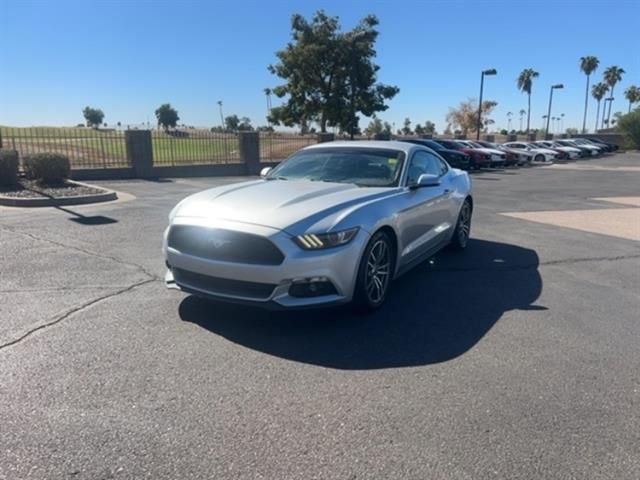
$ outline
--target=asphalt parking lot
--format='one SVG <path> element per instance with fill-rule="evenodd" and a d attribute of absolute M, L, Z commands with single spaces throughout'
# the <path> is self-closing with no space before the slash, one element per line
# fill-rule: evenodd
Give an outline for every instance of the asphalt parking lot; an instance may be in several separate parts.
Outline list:
<path fill-rule="evenodd" d="M 216 305 L 164 288 L 161 238 L 170 208 L 187 194 L 239 178 L 100 182 L 125 194 L 119 203 L 30 211 L 0 208 L 0 479 L 171 479 L 232 478 L 299 479 L 533 479 L 640 479 L 640 153 L 631 153 L 557 166 L 483 172 L 474 175 L 475 208 L 470 248 L 460 255 L 446 251 L 398 280 L 385 308 L 371 317 L 355 316 L 345 309 L 310 312 L 279 313 Z"/>

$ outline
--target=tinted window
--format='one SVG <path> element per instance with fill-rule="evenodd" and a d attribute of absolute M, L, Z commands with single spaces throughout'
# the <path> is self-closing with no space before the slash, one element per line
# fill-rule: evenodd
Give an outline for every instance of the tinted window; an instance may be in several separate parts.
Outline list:
<path fill-rule="evenodd" d="M 302 180 L 350 183 L 365 187 L 390 187 L 398 185 L 404 159 L 403 151 L 373 148 L 337 147 L 335 148 L 321 148 L 299 151 L 271 171 L 267 178 L 289 180 Z"/>
<path fill-rule="evenodd" d="M 425 145 L 436 150 L 443 150 L 444 148 L 444 147 L 436 142 L 428 140 L 426 142 L 425 140 Z"/>
<path fill-rule="evenodd" d="M 442 176 L 447 170 L 446 165 L 434 154 L 422 150 L 415 152 L 411 160 L 407 176 L 407 184 L 415 184 L 420 176 L 423 174 L 430 174 L 438 176 Z"/>

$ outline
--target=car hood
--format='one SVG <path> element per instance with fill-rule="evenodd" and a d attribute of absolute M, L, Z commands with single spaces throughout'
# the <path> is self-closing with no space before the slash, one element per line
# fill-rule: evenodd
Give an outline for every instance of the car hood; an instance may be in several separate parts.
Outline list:
<path fill-rule="evenodd" d="M 293 235 L 302 233 L 315 226 L 327 231 L 341 227 L 341 223 L 350 212 L 365 204 L 398 194 L 403 189 L 397 188 L 359 187 L 352 184 L 289 180 L 258 180 L 209 189 L 186 198 L 178 204 L 171 215 L 177 217 L 194 217 L 225 220 L 264 226 L 286 231 Z"/>
<path fill-rule="evenodd" d="M 506 153 L 504 152 L 499 150 L 488 148 L 475 148 L 475 150 L 479 151 L 486 154 L 493 155 L 503 155 Z"/>

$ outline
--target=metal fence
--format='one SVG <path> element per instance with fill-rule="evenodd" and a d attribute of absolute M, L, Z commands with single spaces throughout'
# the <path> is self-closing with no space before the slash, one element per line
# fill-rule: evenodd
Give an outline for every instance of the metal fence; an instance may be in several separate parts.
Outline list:
<path fill-rule="evenodd" d="M 23 128 L 13 127 L 0 127 L 0 136 L 2 147 L 17 150 L 21 159 L 27 155 L 39 153 L 57 153 L 64 154 L 69 157 L 72 168 L 109 168 L 128 167 L 129 163 L 127 159 L 124 135 L 122 131 L 107 129 L 76 128 L 34 127 Z"/>
<path fill-rule="evenodd" d="M 311 135 L 300 135 L 284 133 L 271 132 L 273 133 L 262 133 L 260 136 L 260 160 L 264 162 L 277 162 L 283 160 L 296 151 L 308 145 L 317 143 L 317 137 L 315 134 Z"/>
<path fill-rule="evenodd" d="M 194 164 L 219 164 L 240 163 L 239 146 L 238 136 L 232 133 L 219 133 L 196 129 L 188 130 L 152 131 L 152 144 L 154 165 L 161 166 L 174 166 Z"/>

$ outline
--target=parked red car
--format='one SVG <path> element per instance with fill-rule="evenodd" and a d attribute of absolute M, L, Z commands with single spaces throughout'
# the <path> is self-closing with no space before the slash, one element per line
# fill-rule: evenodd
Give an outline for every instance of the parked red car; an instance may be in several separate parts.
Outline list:
<path fill-rule="evenodd" d="M 472 168 L 477 169 L 490 166 L 491 162 L 491 156 L 472 148 L 466 146 L 453 140 L 441 139 L 433 139 L 433 141 L 448 149 L 461 151 L 469 155 L 471 160 Z"/>

